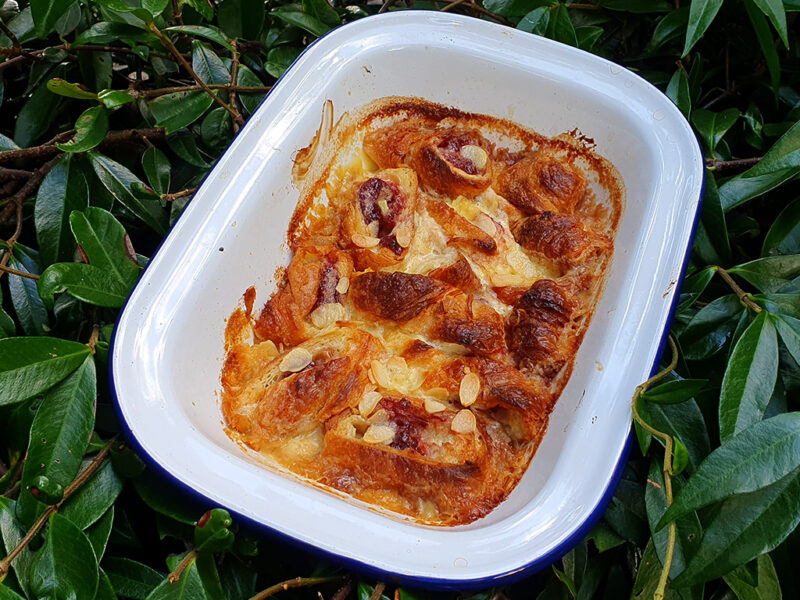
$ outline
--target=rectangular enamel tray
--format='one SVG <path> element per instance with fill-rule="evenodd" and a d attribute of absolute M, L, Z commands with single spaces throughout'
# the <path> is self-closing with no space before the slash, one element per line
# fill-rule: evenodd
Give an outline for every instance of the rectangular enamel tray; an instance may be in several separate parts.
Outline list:
<path fill-rule="evenodd" d="M 282 78 L 224 154 L 146 269 L 123 311 L 114 336 L 111 370 L 118 411 L 131 437 L 147 457 L 187 487 L 246 518 L 359 569 L 431 588 L 468 589 L 507 583 L 550 564 L 579 542 L 601 515 L 616 486 L 630 443 L 630 401 L 635 386 L 649 376 L 667 328 L 699 209 L 703 174 L 702 158 L 691 129 L 674 105 L 653 86 L 620 66 L 571 47 L 486 21 L 439 12 L 403 11 L 363 19 L 335 30 L 311 46 Z M 275 267 L 289 263 L 284 233 L 299 193 L 290 182 L 294 153 L 309 143 L 318 127 L 324 100 L 332 99 L 336 116 L 388 95 L 413 96 L 515 121 L 550 136 L 578 128 L 621 173 L 628 193 L 605 289 L 575 362 L 574 371 L 552 415 L 548 431 L 528 471 L 508 499 L 486 517 L 466 526 L 435 529 L 392 518 L 263 468 L 224 434 L 219 399 L 225 321 L 250 285 L 256 285 L 259 308 L 275 287 Z"/>

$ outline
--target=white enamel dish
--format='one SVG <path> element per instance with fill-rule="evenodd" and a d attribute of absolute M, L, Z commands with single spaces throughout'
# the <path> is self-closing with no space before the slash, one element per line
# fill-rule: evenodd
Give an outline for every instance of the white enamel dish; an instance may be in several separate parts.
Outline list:
<path fill-rule="evenodd" d="M 512 581 L 550 564 L 578 542 L 602 514 L 616 486 L 630 443 L 630 400 L 635 386 L 650 375 L 664 338 L 699 209 L 703 175 L 702 158 L 692 131 L 675 106 L 653 86 L 617 65 L 568 46 L 474 18 L 410 10 L 364 19 L 335 30 L 308 49 L 282 78 L 214 168 L 141 277 L 120 318 L 113 343 L 111 369 L 118 411 L 131 437 L 147 457 L 188 488 L 254 522 L 356 568 L 431 588 L 483 588 Z M 553 413 L 546 436 L 520 484 L 496 510 L 473 524 L 451 528 L 426 527 L 392 518 L 263 468 L 224 434 L 218 395 L 225 322 L 248 286 L 256 285 L 259 308 L 274 288 L 275 267 L 288 263 L 284 232 L 298 196 L 290 177 L 293 156 L 315 135 L 324 101 L 331 99 L 337 115 L 389 95 L 413 96 L 519 122 L 549 136 L 577 128 L 596 142 L 597 152 L 617 166 L 628 193 L 606 286 L 577 357 L 574 371 Z"/>

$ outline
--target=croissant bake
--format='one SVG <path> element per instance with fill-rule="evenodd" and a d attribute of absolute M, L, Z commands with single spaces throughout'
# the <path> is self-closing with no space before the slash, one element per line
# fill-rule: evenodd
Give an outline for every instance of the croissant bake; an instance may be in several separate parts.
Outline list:
<path fill-rule="evenodd" d="M 228 434 L 270 467 L 371 508 L 428 525 L 449 526 L 471 523 L 495 509 L 519 483 L 544 435 L 551 412 L 571 374 L 575 357 L 603 286 L 624 201 L 624 188 L 614 167 L 594 152 L 593 143 L 575 132 L 550 139 L 511 122 L 410 98 L 391 97 L 376 101 L 333 122 L 329 113 L 311 144 L 296 156 L 293 177 L 302 194 L 286 233 L 292 260 L 278 275 L 278 287 L 259 309 L 251 287 L 227 322 L 222 375 L 222 408 Z"/>

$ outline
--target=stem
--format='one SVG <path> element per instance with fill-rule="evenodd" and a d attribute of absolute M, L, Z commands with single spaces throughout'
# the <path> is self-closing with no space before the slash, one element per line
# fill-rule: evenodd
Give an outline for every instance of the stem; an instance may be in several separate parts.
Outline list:
<path fill-rule="evenodd" d="M 299 577 L 282 582 L 269 587 L 263 590 L 250 598 L 250 600 L 262 600 L 273 595 L 278 592 L 287 590 L 292 588 L 303 587 L 321 584 L 333 581 L 341 580 L 342 576 L 327 577 L 305 578 Z"/>
<path fill-rule="evenodd" d="M 369 600 L 379 600 L 381 597 L 386 587 L 386 583 L 381 581 L 377 583 L 371 595 Z"/>
<path fill-rule="evenodd" d="M 678 351 L 674 339 L 670 335 L 669 340 L 672 352 L 672 359 L 668 366 L 646 381 L 636 387 L 632 402 L 632 412 L 635 422 L 652 435 L 664 441 L 665 447 L 663 469 L 667 507 L 671 505 L 673 500 L 671 474 L 672 476 L 672 463 L 673 437 L 654 428 L 644 421 L 638 411 L 638 402 L 642 395 L 651 385 L 664 378 L 676 368 L 678 361 Z M 676 536 L 676 526 L 673 520 L 669 526 L 669 533 L 667 550 L 663 567 L 654 596 L 654 600 L 663 600 L 673 559 Z"/>
<path fill-rule="evenodd" d="M 195 550 L 190 550 L 176 567 L 168 576 L 169 583 L 174 583 L 178 582 L 184 570 L 190 566 L 197 558 L 197 554 Z"/>
<path fill-rule="evenodd" d="M 87 346 L 88 346 L 92 355 L 96 354 L 95 353 L 95 349 L 97 341 L 99 337 L 100 329 L 100 324 L 94 324 L 92 330 Z"/>
<path fill-rule="evenodd" d="M 441 12 L 446 12 L 462 4 L 468 0 L 455 0 L 441 9 Z"/>
<path fill-rule="evenodd" d="M 63 153 L 53 144 L 71 138 L 75 131 L 69 131 L 61 133 L 45 144 L 28 148 L 0 152 L 0 163 L 13 160 L 43 157 Z M 109 132 L 100 145 L 113 144 L 140 139 L 144 136 L 153 139 L 162 139 L 165 135 L 165 128 L 154 128 L 120 130 Z"/>
<path fill-rule="evenodd" d="M 205 91 L 212 97 L 215 102 L 228 111 L 231 116 L 239 125 L 243 124 L 242 117 L 218 96 L 208 86 L 194 71 L 192 67 L 186 59 L 177 49 L 168 37 L 163 34 L 154 23 L 150 22 L 148 27 L 168 49 L 177 60 L 199 85 Z"/>
<path fill-rule="evenodd" d="M 173 15 L 177 23 L 182 26 L 184 24 L 182 18 L 182 13 L 180 5 L 178 0 L 171 0 L 173 11 Z"/>
<path fill-rule="evenodd" d="M 743 290 L 735 281 L 727 271 L 721 267 L 717 266 L 715 267 L 717 272 L 729 286 L 737 296 L 742 304 L 758 313 L 761 312 L 762 308 L 756 304 L 750 299 L 750 295 Z"/>
<path fill-rule="evenodd" d="M 182 197 L 189 196 L 195 193 L 198 188 L 194 187 L 195 188 L 186 189 L 179 192 L 168 194 L 164 194 L 163 199 L 166 201 L 170 202 Z"/>
<path fill-rule="evenodd" d="M 149 90 L 136 91 L 132 95 L 138 98 L 147 98 L 160 96 L 173 93 L 202 90 L 203 88 L 198 85 L 188 85 L 184 86 L 175 86 Z M 206 86 L 213 90 L 214 89 L 224 90 L 230 93 L 238 92 L 245 93 L 265 93 L 271 90 L 273 86 L 243 86 L 228 84 L 209 84 Z"/>
<path fill-rule="evenodd" d="M 713 159 L 706 159 L 706 165 L 709 169 L 717 171 L 740 169 L 745 169 L 759 163 L 764 157 L 750 157 L 752 158 L 747 158 L 724 161 Z"/>
<path fill-rule="evenodd" d="M 2 19 L 0 19 L 0 29 L 9 39 L 12 43 L 13 49 L 17 54 L 21 54 L 22 52 L 21 46 L 19 41 L 15 34 L 3 23 Z"/>
<path fill-rule="evenodd" d="M 513 27 L 515 26 L 512 22 L 505 18 L 484 8 L 484 7 L 476 2 L 474 2 L 466 5 L 471 10 L 487 16 L 500 23 Z"/>
<path fill-rule="evenodd" d="M 345 600 L 352 590 L 353 588 L 353 580 L 349 579 L 334 595 L 330 600 Z"/>
<path fill-rule="evenodd" d="M 236 91 L 235 87 L 238 82 L 239 54 L 236 41 L 232 39 L 231 44 L 233 49 L 232 56 L 231 81 L 230 79 L 231 88 L 229 92 L 229 103 L 242 122 L 244 121 L 238 108 L 236 102 Z M 234 134 L 238 133 L 239 128 L 239 124 L 235 118 L 233 121 L 233 130 Z"/>
<path fill-rule="evenodd" d="M 0 271 L 19 276 L 31 279 L 38 280 L 41 276 L 34 274 L 23 271 L 18 270 L 4 265 L 0 265 Z"/>
<path fill-rule="evenodd" d="M 24 170 L 0 168 L 0 181 L 7 180 L 25 180 L 29 178 L 34 172 Z"/>
<path fill-rule="evenodd" d="M 65 490 L 63 499 L 57 504 L 49 506 L 41 516 L 28 531 L 15 548 L 11 550 L 7 556 L 0 561 L 0 581 L 8 572 L 11 564 L 14 560 L 36 536 L 49 519 L 51 515 L 58 511 L 71 495 L 87 481 L 102 464 L 109 453 L 112 445 L 117 441 L 117 435 L 109 440 L 92 461 Z"/>

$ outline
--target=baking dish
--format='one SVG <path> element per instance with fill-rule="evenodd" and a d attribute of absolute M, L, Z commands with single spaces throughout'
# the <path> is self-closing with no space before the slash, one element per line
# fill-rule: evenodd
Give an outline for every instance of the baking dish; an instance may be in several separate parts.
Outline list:
<path fill-rule="evenodd" d="M 698 215 L 703 175 L 702 157 L 691 128 L 671 102 L 650 84 L 623 68 L 580 50 L 479 19 L 426 11 L 401 11 L 360 20 L 333 31 L 305 51 L 272 91 L 222 157 L 150 263 L 123 310 L 116 329 L 110 361 L 112 385 L 120 418 L 144 454 L 179 482 L 245 518 L 357 568 L 412 584 L 451 589 L 483 588 L 510 582 L 550 564 L 577 543 L 600 517 L 615 488 L 630 445 L 630 400 L 634 387 L 649 376 L 662 345 Z M 324 101 L 331 100 L 337 115 L 389 95 L 413 96 L 511 120 L 550 136 L 576 128 L 597 144 L 597 152 L 617 166 L 627 188 L 627 199 L 605 288 L 577 357 L 574 371 L 551 417 L 547 434 L 520 484 L 495 511 L 470 525 L 448 528 L 427 527 L 386 516 L 263 467 L 228 438 L 223 429 L 218 395 L 225 322 L 247 287 L 255 284 L 260 307 L 274 288 L 276 268 L 289 262 L 284 233 L 298 196 L 289 176 L 295 152 L 309 143 L 317 128 Z"/>

